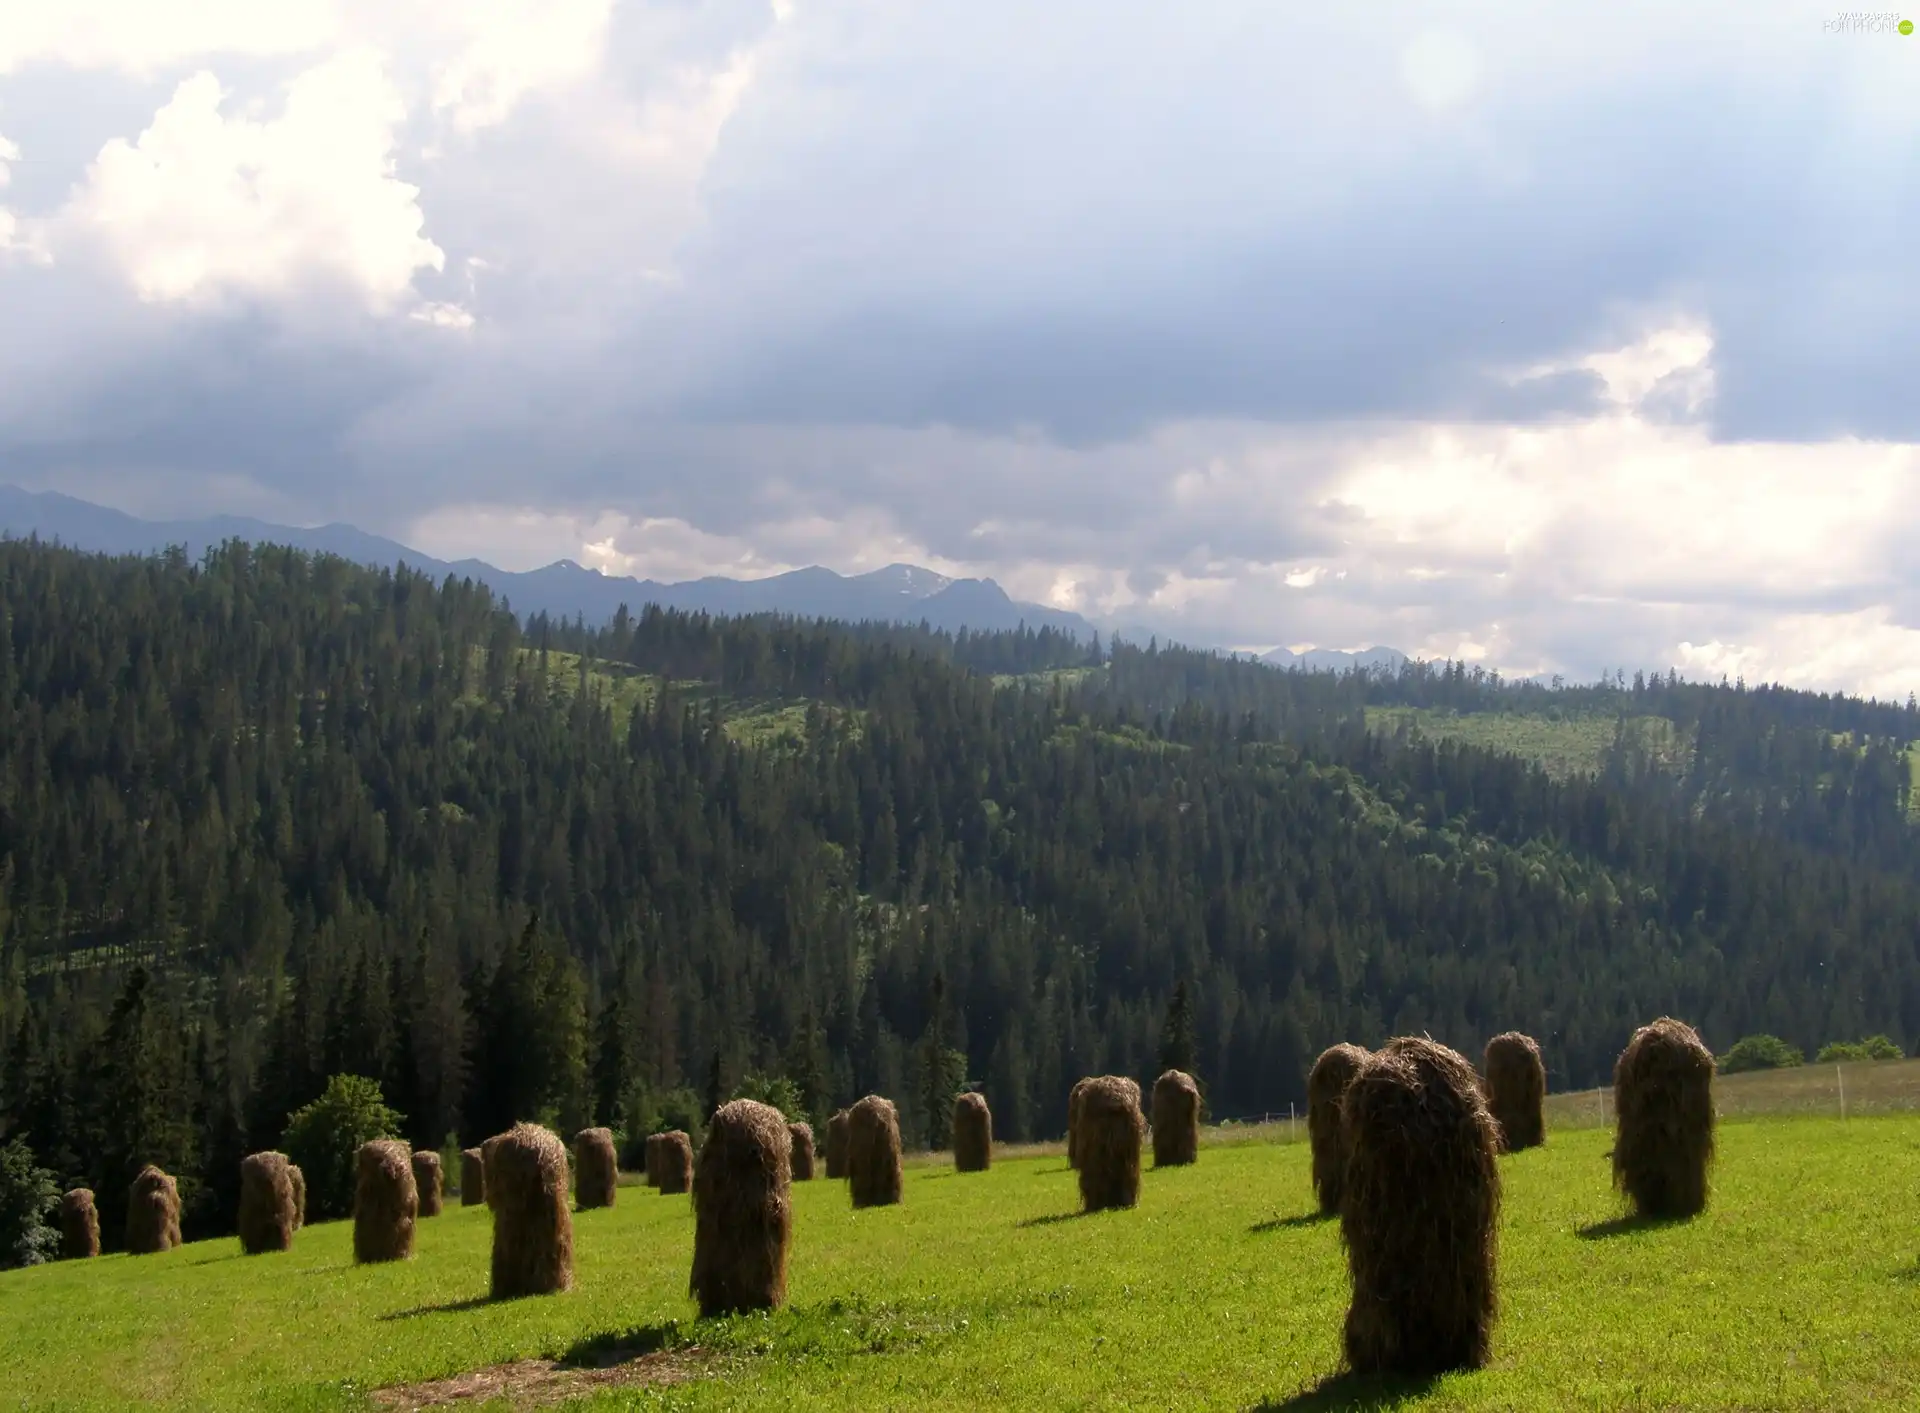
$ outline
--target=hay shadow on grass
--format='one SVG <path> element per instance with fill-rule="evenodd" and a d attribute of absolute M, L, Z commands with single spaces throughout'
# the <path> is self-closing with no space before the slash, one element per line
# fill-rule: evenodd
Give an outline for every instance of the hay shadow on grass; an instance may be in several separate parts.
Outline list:
<path fill-rule="evenodd" d="M 1248 1233 L 1255 1235 L 1297 1228 L 1310 1228 L 1338 1220 L 1336 1214 L 1316 1211 L 1282 1218 L 1274 1218 L 1254 1224 L 1248 1228 Z"/>
<path fill-rule="evenodd" d="M 1430 1392 L 1438 1381 L 1438 1376 L 1406 1376 L 1362 1375 L 1347 1371 L 1327 1377 L 1317 1384 L 1284 1399 L 1270 1399 L 1253 1406 L 1247 1413 L 1373 1413 L 1400 1408 Z"/>
<path fill-rule="evenodd" d="M 386 1313 L 376 1317 L 381 1323 L 412 1319 L 430 1315 L 458 1313 L 478 1309 L 497 1302 L 485 1294 L 458 1301 L 419 1306 L 405 1310 Z"/>
<path fill-rule="evenodd" d="M 681 1322 L 670 1320 L 653 1325 L 601 1333 L 576 1342 L 553 1360 L 557 1367 L 575 1369 L 604 1369 L 627 1363 L 639 1358 L 679 1348 L 687 1342 Z"/>
<path fill-rule="evenodd" d="M 1601 1221 L 1587 1223 L 1575 1228 L 1575 1234 L 1580 1240 L 1591 1241 L 1604 1240 L 1645 1231 L 1653 1231 L 1685 1224 L 1688 1219 L 1680 1217 L 1655 1217 L 1636 1214 L 1628 1214 Z"/>
<path fill-rule="evenodd" d="M 1076 1220 L 1088 1215 L 1085 1211 L 1078 1210 L 1068 1212 L 1051 1214 L 1024 1219 L 1016 1223 L 1016 1229 L 1022 1229 L 1052 1225 Z"/>

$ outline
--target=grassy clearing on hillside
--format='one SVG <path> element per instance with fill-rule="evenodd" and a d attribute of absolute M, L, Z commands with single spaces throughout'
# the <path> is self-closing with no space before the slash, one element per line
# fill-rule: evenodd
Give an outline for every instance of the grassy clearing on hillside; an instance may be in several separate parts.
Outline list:
<path fill-rule="evenodd" d="M 1556 778 L 1597 773 L 1617 730 L 1617 716 L 1603 713 L 1560 713 L 1476 712 L 1463 714 L 1441 709 L 1385 706 L 1365 708 L 1367 724 L 1375 731 L 1388 732 L 1408 724 L 1427 738 L 1438 741 L 1450 740 L 1520 756 L 1532 760 Z M 1628 728 L 1660 759 L 1677 766 L 1684 748 L 1671 721 L 1662 716 L 1629 717 Z"/>
<path fill-rule="evenodd" d="M 712 683 L 685 678 L 671 684 L 687 703 L 703 705 L 718 697 L 726 734 L 743 745 L 760 747 L 804 739 L 810 700 L 802 698 L 747 698 L 722 692 Z M 569 700 L 583 685 L 594 700 L 607 704 L 615 722 L 624 724 L 636 707 L 652 704 L 667 681 L 659 675 L 646 673 L 627 664 L 598 660 L 588 663 L 583 675 L 581 655 L 551 649 L 547 654 L 547 690 Z M 541 657 L 537 649 L 521 649 L 521 656 L 534 667 Z M 844 719 L 851 713 L 836 711 Z"/>
<path fill-rule="evenodd" d="M 1920 1111 L 1920 1058 L 1900 1061 L 1852 1062 L 1839 1065 L 1814 1063 L 1797 1067 L 1717 1076 L 1714 1087 L 1716 1110 L 1723 1119 L 1743 1119 L 1767 1116 L 1860 1117 Z M 1612 1122 L 1610 1090 L 1594 1089 L 1548 1095 L 1546 1103 L 1548 1122 L 1558 1127 L 1599 1127 Z"/>
<path fill-rule="evenodd" d="M 1920 1397 L 1920 1279 L 1910 1198 L 1920 1180 L 1920 1119 L 1733 1122 L 1723 1127 L 1714 1206 L 1693 1223 L 1645 1228 L 1622 1222 L 1607 1184 L 1606 1131 L 1561 1131 L 1544 1148 L 1503 1160 L 1502 1307 L 1492 1368 L 1413 1387 L 1333 1383 L 1347 1286 L 1336 1225 L 1311 1218 L 1305 1144 L 1208 1147 L 1197 1167 L 1149 1173 L 1139 1210 L 1077 1217 L 1073 1176 L 1054 1155 L 1000 1162 L 987 1174 L 959 1176 L 943 1165 L 913 1165 L 901 1207 L 852 1213 L 841 1183 L 798 1184 L 790 1307 L 772 1316 L 698 1323 L 685 1291 L 692 1231 L 687 1199 L 626 1188 L 616 1209 L 577 1215 L 578 1288 L 564 1296 L 486 1303 L 488 1214 L 460 1207 L 422 1224 L 416 1260 L 393 1267 L 353 1268 L 344 1223 L 308 1228 L 290 1254 L 242 1258 L 234 1241 L 0 1274 L 0 1406 L 30 1408 L 359 1409 L 381 1385 L 436 1379 L 543 1355 L 573 1362 L 543 1373 L 548 1391 L 583 1393 L 582 1407 L 853 1409 L 942 1407 L 1816 1409 L 1913 1406 Z M 587 1383 L 630 1374 L 594 1366 L 646 1352 L 642 1367 L 683 1381 L 653 1386 Z M 497 1393 L 534 1393 L 525 1368 L 487 1375 Z"/>

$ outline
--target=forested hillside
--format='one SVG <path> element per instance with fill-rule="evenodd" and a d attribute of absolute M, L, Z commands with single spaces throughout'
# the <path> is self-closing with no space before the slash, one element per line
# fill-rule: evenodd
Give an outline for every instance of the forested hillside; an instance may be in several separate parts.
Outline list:
<path fill-rule="evenodd" d="M 1151 1078 L 1168 1045 L 1199 1072 L 1216 1115 L 1286 1109 L 1321 1046 L 1420 1030 L 1470 1051 L 1509 1026 L 1541 1038 L 1555 1087 L 1598 1083 L 1633 1025 L 1666 1010 L 1693 1020 L 1716 1049 L 1759 1029 L 1811 1046 L 1838 1036 L 1920 1033 L 1920 854 L 1908 816 L 1906 748 L 1920 733 L 1915 708 L 1656 680 L 1534 699 L 1460 668 L 1313 676 L 1186 651 L 1089 646 L 1056 634 L 965 635 L 646 613 L 603 629 L 513 618 L 478 587 L 236 544 L 206 558 L 110 559 L 0 542 L 0 1139 L 23 1134 L 45 1167 L 98 1190 L 109 1235 L 134 1168 L 155 1160 L 181 1176 L 202 1231 L 223 1225 L 242 1152 L 279 1142 L 287 1117 L 340 1072 L 376 1078 L 416 1144 L 477 1140 L 521 1116 L 637 1132 L 744 1088 L 787 1080 L 813 1114 L 872 1089 L 897 1097 L 911 1137 L 930 1139 L 956 1085 L 981 1084 L 1006 1138 L 1059 1133 L 1072 1079 L 1108 1069 Z M 1558 710 L 1671 723 L 1661 751 L 1622 726 L 1588 771 L 1560 770 L 1366 714 L 1368 709 Z"/>

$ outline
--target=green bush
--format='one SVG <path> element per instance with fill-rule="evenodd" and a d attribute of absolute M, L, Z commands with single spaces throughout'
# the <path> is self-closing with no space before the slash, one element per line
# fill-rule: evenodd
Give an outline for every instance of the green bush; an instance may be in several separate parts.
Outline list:
<path fill-rule="evenodd" d="M 1901 1059 L 1905 1057 L 1901 1047 L 1885 1035 L 1875 1035 L 1858 1042 L 1831 1042 L 1817 1053 L 1816 1062 L 1834 1063 Z"/>
<path fill-rule="evenodd" d="M 1723 1073 L 1795 1067 L 1804 1064 L 1804 1055 L 1800 1049 L 1773 1035 L 1759 1034 L 1744 1037 L 1719 1059 L 1717 1067 Z"/>
<path fill-rule="evenodd" d="M 58 1250 L 59 1233 L 50 1221 L 60 1193 L 52 1173 L 36 1165 L 33 1154 L 22 1138 L 17 1137 L 0 1148 L 0 1268 L 35 1265 L 52 1259 Z"/>
<path fill-rule="evenodd" d="M 399 1136 L 403 1117 L 385 1105 L 379 1083 L 358 1075 L 334 1075 L 320 1098 L 289 1116 L 282 1147 L 291 1161 L 302 1169 L 306 1183 L 309 1220 L 339 1218 L 351 1215 L 355 1178 L 355 1156 L 360 1146 L 369 1140 Z"/>

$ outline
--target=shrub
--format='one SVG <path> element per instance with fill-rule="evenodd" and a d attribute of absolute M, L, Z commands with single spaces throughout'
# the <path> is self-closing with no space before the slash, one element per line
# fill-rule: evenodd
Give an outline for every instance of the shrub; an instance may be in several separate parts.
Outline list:
<path fill-rule="evenodd" d="M 1720 1072 L 1729 1074 L 1759 1070 L 1798 1067 L 1805 1063 L 1802 1050 L 1775 1036 L 1764 1033 L 1742 1037 L 1717 1061 Z"/>
<path fill-rule="evenodd" d="M 1885 1035 L 1875 1035 L 1858 1042 L 1831 1042 L 1818 1051 L 1816 1063 L 1837 1063 L 1903 1059 L 1905 1054 L 1898 1045 Z"/>
<path fill-rule="evenodd" d="M 60 1232 L 51 1219 L 61 1195 L 52 1173 L 38 1166 L 24 1140 L 17 1137 L 0 1148 L 0 1268 L 34 1265 L 51 1260 L 60 1247 Z"/>
<path fill-rule="evenodd" d="M 362 1145 L 377 1139 L 398 1136 L 403 1118 L 384 1103 L 378 1082 L 358 1075 L 336 1075 L 330 1079 L 321 1097 L 290 1115 L 282 1146 L 289 1159 L 302 1170 L 307 1186 L 307 1214 L 310 1219 L 343 1218 L 352 1213 L 356 1177 L 355 1160 Z"/>

